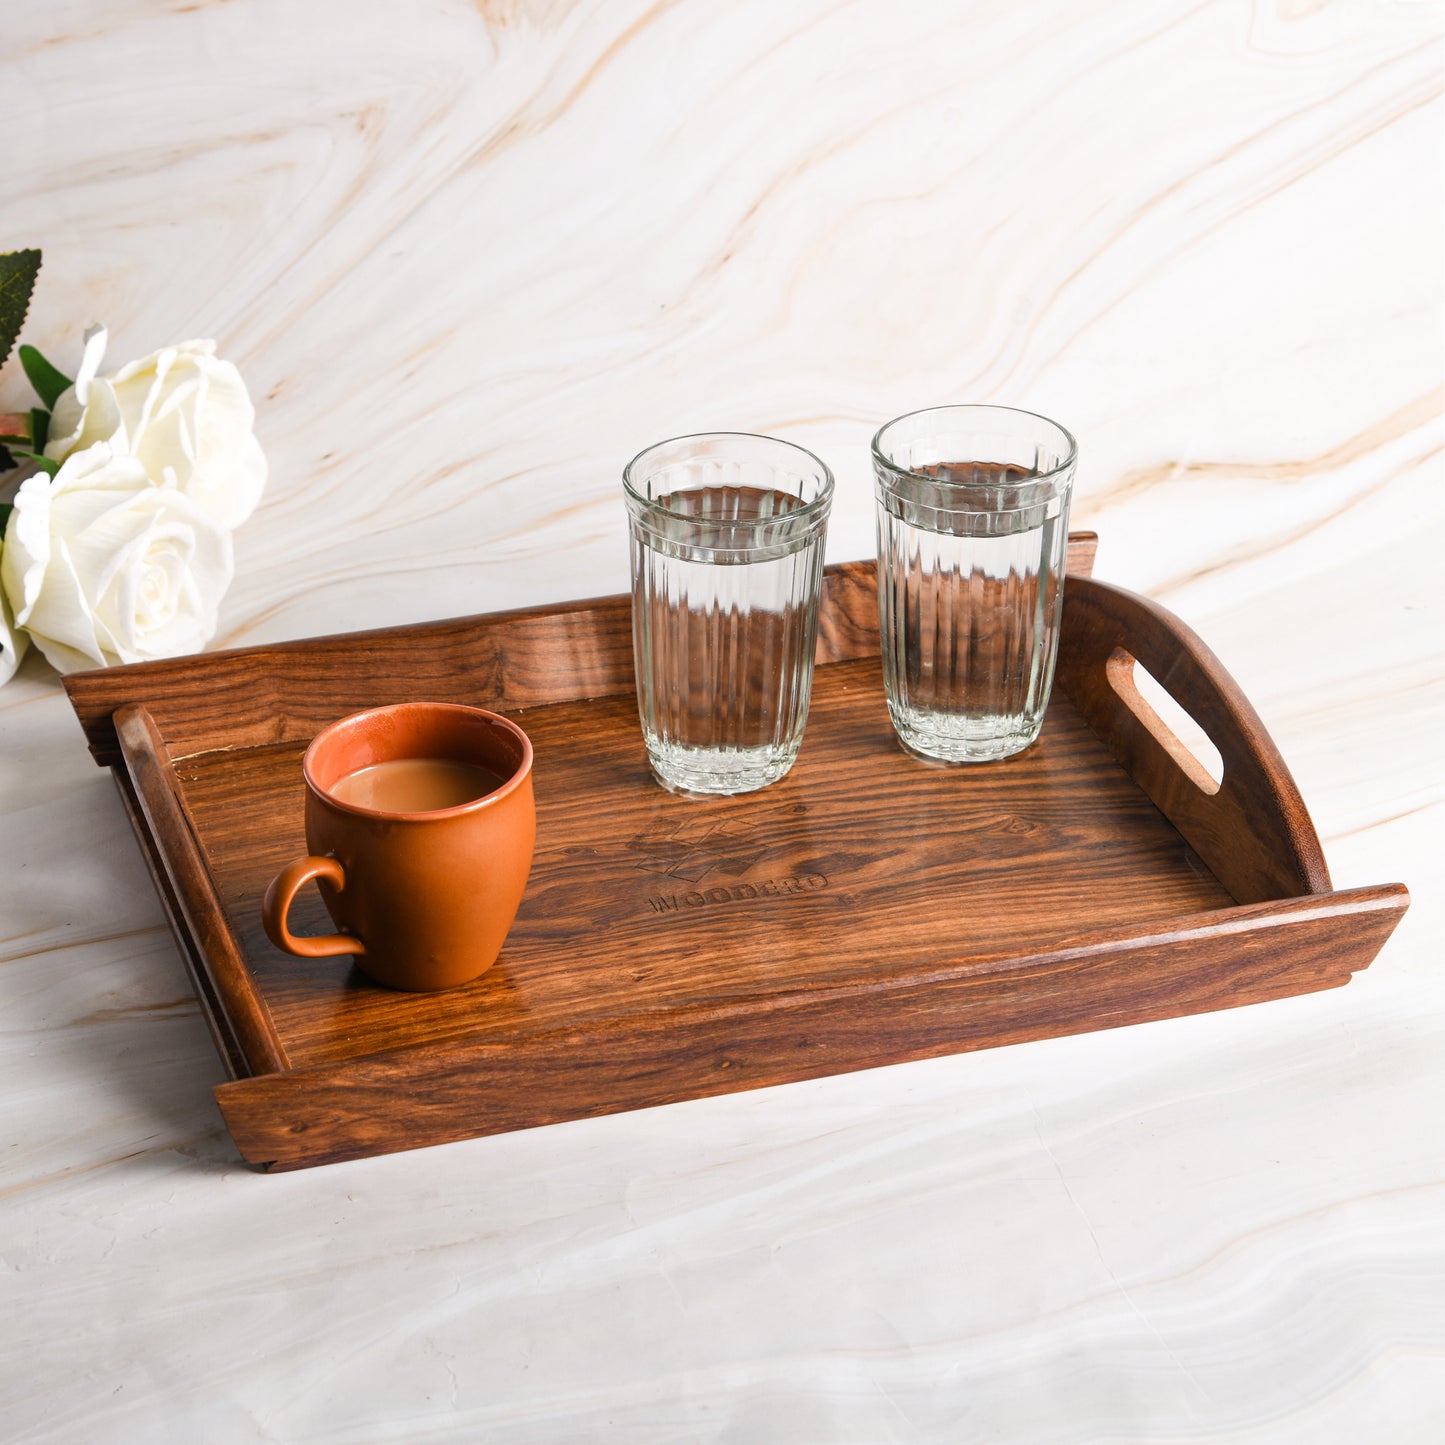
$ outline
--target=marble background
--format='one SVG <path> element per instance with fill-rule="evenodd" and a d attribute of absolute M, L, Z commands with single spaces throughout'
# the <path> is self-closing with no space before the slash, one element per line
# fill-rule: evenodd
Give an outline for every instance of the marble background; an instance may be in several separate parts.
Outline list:
<path fill-rule="evenodd" d="M 483 0 L 477 4 L 74 2 L 6 9 L 0 248 L 41 245 L 46 261 L 25 337 L 70 367 L 88 323 L 109 325 L 113 362 L 192 335 L 214 336 L 250 383 L 273 475 L 262 507 L 242 531 L 218 646 L 620 591 L 626 569 L 620 466 L 656 438 L 709 427 L 775 432 L 819 450 L 839 475 L 831 558 L 872 550 L 867 438 L 882 419 L 939 400 L 1000 400 L 1058 416 L 1082 441 L 1075 520 L 1102 533 L 1099 573 L 1163 600 L 1204 634 L 1258 706 L 1310 803 L 1338 886 L 1403 879 L 1415 905 L 1375 966 L 1345 990 L 1241 1011 L 971 1055 L 273 1178 L 241 1169 L 209 1094 L 222 1075 L 108 777 L 90 764 L 54 676 L 34 653 L 0 697 L 0 1436 L 27 1441 L 983 1441 L 1438 1442 L 1445 1413 L 1445 994 L 1441 973 L 1445 688 L 1440 571 L 1445 176 L 1440 5 L 1259 0 L 962 3 Z M 14 362 L 0 376 L 0 411 L 30 404 Z"/>

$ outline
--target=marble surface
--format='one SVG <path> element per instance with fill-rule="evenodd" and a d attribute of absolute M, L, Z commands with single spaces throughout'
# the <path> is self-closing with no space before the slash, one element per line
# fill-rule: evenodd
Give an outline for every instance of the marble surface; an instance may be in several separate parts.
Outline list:
<path fill-rule="evenodd" d="M 821 451 L 840 478 L 831 557 L 871 550 L 867 438 L 882 419 L 933 401 L 997 399 L 1059 416 L 1082 440 L 1075 522 L 1101 531 L 1100 575 L 1150 593 L 1200 630 L 1255 701 L 1310 803 L 1338 886 L 1404 880 L 1415 903 L 1375 966 L 1343 990 L 1255 1008 L 940 1060 L 279 1177 L 241 1168 L 209 1093 L 222 1076 L 109 778 L 91 765 L 54 676 L 34 653 L 0 697 L 0 1306 L 0 1437 L 25 1441 L 1238 1442 L 1438 1442 L 1445 1417 L 1445 990 L 1439 962 L 1445 856 L 1442 397 L 1442 13 L 1435 3 L 1025 3 L 1020 4 L 506 0 L 397 6 L 92 0 L 7 13 L 0 247 L 42 245 L 46 261 L 26 337 L 66 365 L 92 320 L 109 324 L 114 361 L 190 335 L 214 335 L 251 384 L 273 480 L 242 533 L 218 646 L 619 591 L 626 576 L 620 466 L 660 436 L 715 427 L 777 432 Z M 14 363 L 0 377 L 0 411 L 30 401 Z"/>

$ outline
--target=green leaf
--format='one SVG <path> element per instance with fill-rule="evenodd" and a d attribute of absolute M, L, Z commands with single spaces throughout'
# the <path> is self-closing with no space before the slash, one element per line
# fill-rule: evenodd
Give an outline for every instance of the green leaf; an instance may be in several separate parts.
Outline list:
<path fill-rule="evenodd" d="M 23 345 L 19 349 L 19 356 L 24 369 L 44 407 L 48 410 L 53 408 L 60 395 L 74 383 L 57 369 L 33 346 Z"/>
<path fill-rule="evenodd" d="M 12 503 L 0 503 L 0 538 L 3 538 L 4 533 L 8 523 L 10 515 L 13 511 L 14 507 Z"/>
<path fill-rule="evenodd" d="M 42 253 L 39 249 L 26 249 L 20 251 L 0 254 L 0 367 L 8 359 L 26 318 L 31 297 L 40 266 Z"/>
<path fill-rule="evenodd" d="M 50 418 L 50 412 L 41 408 L 32 408 L 30 413 L 31 431 L 31 444 L 36 452 L 42 452 L 47 444 Z"/>
<path fill-rule="evenodd" d="M 33 462 L 49 476 L 53 478 L 60 468 L 61 463 L 36 452 L 16 449 L 13 455 L 27 462 Z"/>

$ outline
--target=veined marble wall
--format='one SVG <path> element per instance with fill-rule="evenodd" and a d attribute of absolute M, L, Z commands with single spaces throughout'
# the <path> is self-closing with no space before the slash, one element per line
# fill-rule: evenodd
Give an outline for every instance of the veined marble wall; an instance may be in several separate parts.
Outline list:
<path fill-rule="evenodd" d="M 916 0 L 598 0 L 12 3 L 0 23 L 0 249 L 41 245 L 46 260 L 25 337 L 68 368 L 91 321 L 111 327 L 111 363 L 190 336 L 213 336 L 249 380 L 273 474 L 262 507 L 241 531 L 219 646 L 621 591 L 627 580 L 621 466 L 654 439 L 712 427 L 773 432 L 817 449 L 839 476 L 831 558 L 872 551 L 869 436 L 889 416 L 938 401 L 997 400 L 1057 416 L 1081 441 L 1075 523 L 1101 531 L 1100 575 L 1150 593 L 1194 623 L 1253 699 L 1302 785 L 1339 886 L 1405 879 L 1416 901 L 1380 963 L 1341 993 L 600 1120 L 269 1180 L 242 1171 L 208 1093 L 222 1075 L 112 788 L 90 762 L 53 676 L 34 652 L 0 697 L 0 1208 L 0 1432 L 45 1441 L 407 1440 L 1108 1441 L 1435 1445 L 1442 1427 L 1445 1008 L 1437 945 L 1445 914 L 1441 525 L 1445 176 L 1440 5 L 1308 0 Z M 30 404 L 15 363 L 0 374 L 0 412 Z"/>
<path fill-rule="evenodd" d="M 888 416 L 945 400 L 997 400 L 1057 415 L 1082 442 L 1077 520 L 1104 533 L 1102 573 L 1204 613 L 1274 579 L 1314 576 L 1346 528 L 1353 547 L 1385 544 L 1419 499 L 1359 527 L 1360 500 L 1387 487 L 1409 497 L 1438 442 L 1442 225 L 1439 10 L 1427 4 L 873 3 L 351 5 L 33 6 L 12 15 L 0 244 L 43 244 L 46 262 L 27 337 L 64 360 L 93 319 L 110 325 L 112 361 L 194 334 L 214 336 L 251 383 L 273 472 L 264 513 L 239 537 L 238 572 L 219 642 L 240 643 L 618 590 L 626 583 L 620 466 L 658 437 L 711 427 L 771 431 L 818 449 L 840 477 L 832 558 L 872 550 L 868 436 Z M 26 395 L 12 365 L 0 401 Z"/>

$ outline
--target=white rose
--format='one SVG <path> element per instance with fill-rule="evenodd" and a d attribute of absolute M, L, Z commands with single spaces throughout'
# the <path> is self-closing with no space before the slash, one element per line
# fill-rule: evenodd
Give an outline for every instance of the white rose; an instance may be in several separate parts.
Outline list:
<path fill-rule="evenodd" d="M 254 511 L 267 479 L 267 463 L 253 431 L 255 410 L 236 366 L 216 358 L 214 340 L 196 340 L 163 349 L 104 376 L 97 374 L 107 338 L 103 327 L 87 331 L 84 357 L 74 385 L 61 395 L 53 410 L 45 455 L 58 462 L 103 440 L 116 452 L 134 456 L 157 485 L 172 485 L 210 512 L 221 525 L 234 529 Z"/>
<path fill-rule="evenodd" d="M 28 646 L 28 639 L 25 633 L 17 630 L 14 625 L 12 611 L 2 588 L 0 588 L 0 686 L 8 681 L 13 675 Z M 0 549 L 0 567 L 3 567 L 3 549 Z"/>
<path fill-rule="evenodd" d="M 200 649 L 215 635 L 219 603 L 233 574 L 231 534 L 197 503 L 171 485 L 155 486 L 138 459 L 117 454 L 104 442 L 68 457 L 53 480 L 41 472 L 28 478 L 17 492 L 0 559 L 0 583 L 14 610 L 15 624 L 24 628 L 51 663 L 61 671 L 171 656 Z"/>

